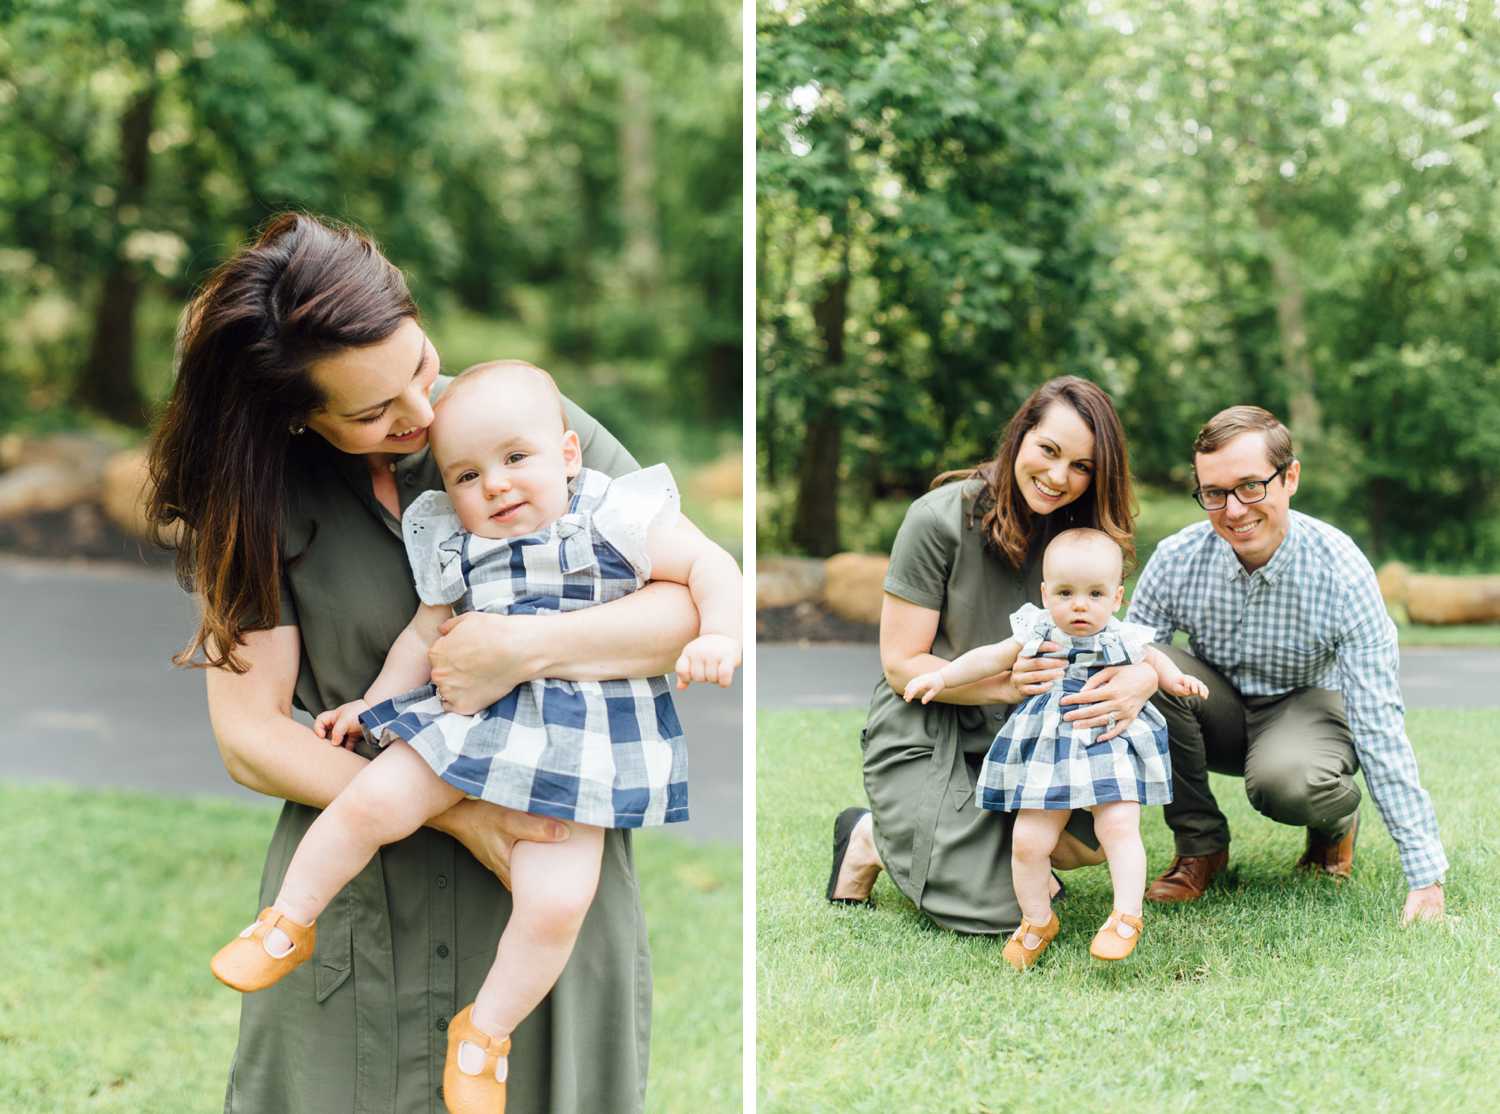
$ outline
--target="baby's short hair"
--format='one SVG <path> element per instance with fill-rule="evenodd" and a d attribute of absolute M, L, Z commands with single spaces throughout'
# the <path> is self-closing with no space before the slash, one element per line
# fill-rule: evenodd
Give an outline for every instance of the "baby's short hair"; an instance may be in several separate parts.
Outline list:
<path fill-rule="evenodd" d="M 562 427 L 565 432 L 569 427 L 561 393 L 550 373 L 543 369 L 527 362 L 514 359 L 501 359 L 474 364 L 463 370 L 449 385 L 439 400 L 440 405 L 461 392 L 464 384 L 472 385 L 478 381 L 498 377 L 506 378 L 515 381 L 528 379 L 543 386 L 556 400 Z"/>
<path fill-rule="evenodd" d="M 1115 562 L 1113 579 L 1117 583 L 1123 580 L 1124 566 L 1124 553 L 1119 544 L 1105 532 L 1091 528 L 1070 528 L 1056 535 L 1047 546 L 1043 556 L 1043 580 L 1047 579 L 1046 570 L 1048 559 L 1056 549 L 1088 549 L 1097 550 L 1101 559 L 1107 558 Z"/>

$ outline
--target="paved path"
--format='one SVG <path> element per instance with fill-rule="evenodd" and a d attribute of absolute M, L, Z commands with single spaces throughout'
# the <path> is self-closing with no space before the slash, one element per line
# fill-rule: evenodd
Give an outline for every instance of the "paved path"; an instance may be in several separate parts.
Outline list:
<path fill-rule="evenodd" d="M 9 729 L 0 737 L 0 779 L 15 781 L 62 781 L 85 786 L 135 788 L 182 794 L 218 794 L 265 800 L 229 780 L 220 762 L 208 722 L 202 672 L 173 669 L 169 660 L 193 629 L 195 608 L 168 573 L 113 565 L 39 561 L 0 556 L 0 708 Z M 695 686 L 675 698 L 692 750 L 691 822 L 669 829 L 692 839 L 739 842 L 741 835 L 742 688 L 738 677 L 730 690 Z"/>
<path fill-rule="evenodd" d="M 758 707 L 772 709 L 865 708 L 880 670 L 878 650 L 874 644 L 762 644 L 757 647 Z M 1500 650 L 1413 648 L 1402 651 L 1401 675 L 1402 689 L 1408 707 L 1500 707 Z"/>

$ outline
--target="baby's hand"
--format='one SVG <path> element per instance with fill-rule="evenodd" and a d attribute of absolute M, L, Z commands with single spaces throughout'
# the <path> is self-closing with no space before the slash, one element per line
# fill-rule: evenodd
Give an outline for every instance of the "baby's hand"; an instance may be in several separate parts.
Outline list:
<path fill-rule="evenodd" d="M 1180 672 L 1177 677 L 1170 679 L 1162 686 L 1168 694 L 1186 697 L 1193 696 L 1203 699 L 1208 699 L 1209 691 L 1205 683 L 1196 677 Z"/>
<path fill-rule="evenodd" d="M 324 711 L 315 719 L 314 730 L 318 737 L 326 739 L 335 745 L 345 747 L 352 750 L 361 730 L 358 718 L 362 712 L 368 710 L 369 706 L 365 700 L 361 699 L 343 704 L 335 709 Z"/>
<path fill-rule="evenodd" d="M 903 694 L 903 699 L 909 702 L 920 695 L 922 704 L 926 704 L 945 689 L 946 684 L 940 672 L 935 671 L 919 675 L 911 680 L 906 687 Z"/>
<path fill-rule="evenodd" d="M 693 682 L 707 683 L 711 681 L 727 688 L 732 683 L 734 672 L 741 662 L 741 646 L 737 639 L 721 635 L 705 635 L 694 639 L 684 649 L 675 666 L 678 690 L 686 689 Z"/>

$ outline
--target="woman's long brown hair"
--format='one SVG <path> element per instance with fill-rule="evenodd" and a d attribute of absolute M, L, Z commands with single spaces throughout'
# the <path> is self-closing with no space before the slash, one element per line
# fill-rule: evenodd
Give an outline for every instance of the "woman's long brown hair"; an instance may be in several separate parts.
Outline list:
<path fill-rule="evenodd" d="M 1031 511 L 1015 482 L 1014 468 L 1023 438 L 1041 419 L 1048 407 L 1060 402 L 1070 406 L 1094 434 L 1093 473 L 1088 489 L 1075 503 L 1054 513 L 1062 516 L 1062 526 L 1089 526 L 1105 532 L 1122 547 L 1127 572 L 1134 564 L 1133 523 L 1135 512 L 1127 450 L 1121 423 L 1109 397 L 1100 387 L 1079 377 L 1067 376 L 1048 380 L 1029 396 L 1004 428 L 995 457 L 972 468 L 945 472 L 932 481 L 933 488 L 951 481 L 980 477 L 986 486 L 978 505 L 983 510 L 981 522 L 987 541 L 1019 571 L 1039 533 L 1044 518 Z"/>
<path fill-rule="evenodd" d="M 160 543 L 178 521 L 183 527 L 175 555 L 179 583 L 202 598 L 201 626 L 173 664 L 247 670 L 235 653 L 247 631 L 275 626 L 280 609 L 281 545 L 293 435 L 325 401 L 310 373 L 311 364 L 338 352 L 382 342 L 417 311 L 402 276 L 363 232 L 297 213 L 273 217 L 254 241 L 217 268 L 184 311 L 178 338 L 176 381 L 150 444 L 148 517 Z"/>

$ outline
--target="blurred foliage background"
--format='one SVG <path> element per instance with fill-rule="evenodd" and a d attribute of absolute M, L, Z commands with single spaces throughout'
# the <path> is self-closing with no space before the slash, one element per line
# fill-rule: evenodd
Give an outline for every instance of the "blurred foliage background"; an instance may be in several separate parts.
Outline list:
<path fill-rule="evenodd" d="M 0 4 L 0 431 L 40 432 L 102 425 L 139 432 L 169 387 L 176 316 L 198 281 L 273 212 L 292 207 L 361 224 L 407 274 L 447 372 L 499 355 L 525 357 L 553 370 L 566 391 L 608 424 L 644 462 L 666 459 L 682 470 L 738 458 L 741 405 L 741 38 L 734 0 L 575 0 L 562 6 L 523 0 L 280 0 L 12 0 Z M 688 506 L 718 538 L 739 547 L 738 464 L 733 477 Z"/>
<path fill-rule="evenodd" d="M 1253 400 L 1289 423 L 1306 469 L 1296 505 L 1348 530 L 1371 555 L 1457 570 L 1500 567 L 1500 21 L 1495 6 L 1458 0 L 1310 0 L 1270 6 L 1250 0 L 1011 0 L 760 0 L 758 11 L 758 528 L 764 552 L 887 548 L 907 502 L 939 471 L 992 455 L 1001 425 L 1036 384 L 1056 374 L 1078 373 L 1104 384 L 1119 405 L 1148 517 L 1192 520 L 1190 446 L 1199 424 L 1223 406 Z"/>

